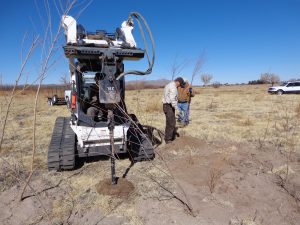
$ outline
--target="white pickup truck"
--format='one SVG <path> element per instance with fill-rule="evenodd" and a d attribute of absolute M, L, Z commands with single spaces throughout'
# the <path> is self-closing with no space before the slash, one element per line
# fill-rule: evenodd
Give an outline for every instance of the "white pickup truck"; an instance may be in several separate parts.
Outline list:
<path fill-rule="evenodd" d="M 281 84 L 283 85 L 270 87 L 268 89 L 268 93 L 281 95 L 283 94 L 296 93 L 300 94 L 300 81 L 297 81 L 293 82 L 288 82 Z"/>

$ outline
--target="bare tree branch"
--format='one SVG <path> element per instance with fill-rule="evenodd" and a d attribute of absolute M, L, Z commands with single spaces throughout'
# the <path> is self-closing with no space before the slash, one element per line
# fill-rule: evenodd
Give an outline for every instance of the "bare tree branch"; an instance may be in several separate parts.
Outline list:
<path fill-rule="evenodd" d="M 270 84 L 273 86 L 275 83 L 279 83 L 280 81 L 280 80 L 279 76 L 273 73 L 269 73 L 269 72 L 267 73 L 262 73 L 260 79 L 263 83 Z"/>
<path fill-rule="evenodd" d="M 201 80 L 204 84 L 205 87 L 212 79 L 213 77 L 213 75 L 206 73 L 201 75 Z"/>
<path fill-rule="evenodd" d="M 174 80 L 176 76 L 178 76 L 181 72 L 187 65 L 189 61 L 186 59 L 178 63 L 177 60 L 177 55 L 174 60 L 174 61 L 171 66 L 171 70 L 172 80 Z"/>
<path fill-rule="evenodd" d="M 36 37 L 33 41 L 25 58 L 21 65 L 20 71 L 18 76 L 15 82 L 15 84 L 9 98 L 6 109 L 5 114 L 3 121 L 3 125 L 1 129 L 2 133 L 1 132 L 0 147 L 0 151 L 1 153 L 1 148 L 2 146 L 5 133 L 6 124 L 7 120 L 10 110 L 11 105 L 13 100 L 16 89 L 23 74 L 24 69 L 30 58 L 33 52 L 37 45 L 38 39 L 38 37 Z"/>
<path fill-rule="evenodd" d="M 203 65 L 205 61 L 205 57 L 203 52 L 197 59 L 195 65 L 192 75 L 191 86 L 193 82 L 196 75 L 200 72 Z"/>
<path fill-rule="evenodd" d="M 167 192 L 174 198 L 184 205 L 190 214 L 195 217 L 195 215 L 193 211 L 193 208 L 192 208 L 190 203 L 183 200 L 173 192 L 166 187 L 151 176 L 150 175 L 150 179 L 154 182 L 160 187 Z M 183 192 L 184 194 L 186 193 L 184 192 Z"/>
<path fill-rule="evenodd" d="M 34 171 L 34 164 L 36 148 L 36 123 L 37 111 L 37 107 L 39 96 L 40 89 L 45 76 L 49 68 L 49 64 L 51 65 L 50 61 L 54 53 L 55 47 L 62 28 L 61 24 L 60 24 L 56 33 L 48 49 L 48 54 L 47 54 L 45 59 L 43 62 L 40 73 L 40 77 L 38 87 L 36 93 L 34 105 L 33 134 L 32 156 L 31 161 L 31 168 L 30 173 L 23 188 L 20 196 L 20 200 L 24 199 L 23 198 L 23 195 L 30 181 Z M 66 10 L 65 13 L 66 15 L 71 9 L 76 1 L 72 1 Z M 51 28 L 47 28 L 46 30 L 51 30 Z M 46 46 L 42 47 L 44 51 Z M 51 23 L 49 23 L 48 26 L 51 26 Z M 48 39 L 45 36 L 45 40 Z M 44 40 L 44 44 L 45 46 L 46 40 L 45 42 Z"/>

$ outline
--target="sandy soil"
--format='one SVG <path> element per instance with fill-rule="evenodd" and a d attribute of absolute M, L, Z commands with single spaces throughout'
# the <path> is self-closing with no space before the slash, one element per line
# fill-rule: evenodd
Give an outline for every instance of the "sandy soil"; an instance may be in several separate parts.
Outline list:
<path fill-rule="evenodd" d="M 20 187 L 17 183 L 0 195 L 0 223 L 5 225 L 32 224 L 142 224 L 152 225 L 161 224 L 214 224 L 219 225 L 230 224 L 234 225 L 241 224 L 269 224 L 278 225 L 299 224 L 300 218 L 300 208 L 299 204 L 300 194 L 300 155 L 294 155 L 292 161 L 287 165 L 285 156 L 270 150 L 260 150 L 244 145 L 223 142 L 215 143 L 208 143 L 189 136 L 182 136 L 169 145 L 162 144 L 157 149 L 155 161 L 138 163 L 131 168 L 125 178 L 120 178 L 117 188 L 111 188 L 109 177 L 109 167 L 106 168 L 106 178 L 91 185 L 87 181 L 83 191 L 78 197 L 74 183 L 80 177 L 99 172 L 100 163 L 103 168 L 109 165 L 109 160 L 88 163 L 74 171 L 60 173 L 48 172 L 36 173 L 23 201 L 19 201 Z M 167 175 L 160 175 L 152 172 L 157 166 L 161 170 L 166 171 Z M 100 200 L 107 201 L 108 208 L 104 207 Z M 128 165 L 128 160 L 124 159 L 119 163 Z M 134 176 L 143 176 L 144 181 Z M 119 172 L 124 173 L 125 166 Z"/>

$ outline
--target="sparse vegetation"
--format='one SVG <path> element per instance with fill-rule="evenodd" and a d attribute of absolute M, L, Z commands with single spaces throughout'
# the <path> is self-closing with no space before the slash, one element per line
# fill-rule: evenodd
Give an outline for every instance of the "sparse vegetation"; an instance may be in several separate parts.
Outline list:
<path fill-rule="evenodd" d="M 217 81 L 215 82 L 211 85 L 215 88 L 219 88 L 221 85 L 221 83 Z"/>
<path fill-rule="evenodd" d="M 278 84 L 280 81 L 280 77 L 277 75 L 276 74 L 267 72 L 268 73 L 263 73 L 260 75 L 260 79 L 256 80 L 252 80 L 247 83 L 253 85 L 262 84 L 271 84 L 273 86 L 274 84 Z"/>
<path fill-rule="evenodd" d="M 207 182 L 208 188 L 209 186 L 210 193 L 213 193 L 217 184 L 217 183 L 221 176 L 221 173 L 220 168 L 214 167 L 210 169 L 208 175 Z"/>
<path fill-rule="evenodd" d="M 145 129 L 155 144 L 155 160 L 134 163 L 126 156 L 116 155 L 117 186 L 111 186 L 110 173 L 111 163 L 107 159 L 114 154 L 88 160 L 83 158 L 76 169 L 71 171 L 47 171 L 48 146 L 51 138 L 54 122 L 57 117 L 69 117 L 70 113 L 66 107 L 48 106 L 46 97 L 54 94 L 63 95 L 64 89 L 68 88 L 68 75 L 62 75 L 59 81 L 62 85 L 44 85 L 45 78 L 61 58 L 59 40 L 63 36 L 59 25 L 56 33 L 52 26 L 54 22 L 53 18 L 72 11 L 76 19 L 94 1 L 75 1 L 54 1 L 54 12 L 48 1 L 43 1 L 44 13 L 39 9 L 38 0 L 34 3 L 44 21 L 40 20 L 44 32 L 41 36 L 33 34 L 28 43 L 24 37 L 24 45 L 19 49 L 29 48 L 28 54 L 21 53 L 21 68 L 14 85 L 4 85 L 0 75 L 0 223 L 5 225 L 34 224 L 119 224 L 142 225 L 165 224 L 186 224 L 279 225 L 298 224 L 300 220 L 300 123 L 300 95 L 267 95 L 267 86 L 280 82 L 279 76 L 272 73 L 262 73 L 259 80 L 249 81 L 249 85 L 223 85 L 216 81 L 210 85 L 214 75 L 207 73 L 200 74 L 204 61 L 204 54 L 200 55 L 196 60 L 192 74 L 191 85 L 197 75 L 203 83 L 203 87 L 192 87 L 196 95 L 192 100 L 190 107 L 190 125 L 178 129 L 175 140 L 167 145 L 163 142 L 165 122 L 161 99 L 164 87 L 170 80 L 149 81 L 145 80 L 126 83 L 126 104 L 128 112 L 136 114 L 141 126 L 136 126 L 136 130 Z M 170 70 L 171 79 L 180 76 L 186 77 L 181 73 L 191 60 L 175 58 Z M 37 47 L 40 54 L 39 66 L 28 69 L 26 64 L 30 58 L 39 59 L 32 53 Z M 74 65 L 85 68 L 89 63 L 105 73 L 103 65 L 79 60 Z M 104 54 L 99 57 L 105 63 L 112 64 L 111 54 Z M 124 135 L 130 142 L 127 147 L 140 141 L 147 141 L 144 134 L 137 141 Z M 118 66 L 117 71 L 122 70 L 122 51 L 116 60 Z M 113 34 L 109 34 L 107 41 L 110 47 Z M 126 113 L 126 125 L 133 122 Z M 35 79 L 32 84 L 28 84 L 27 72 L 31 79 Z M 97 31 L 95 36 L 102 36 L 102 31 Z M 118 31 L 117 40 L 122 39 Z M 71 73 L 76 68 L 69 67 Z M 57 160 L 64 161 L 58 155 Z M 14 74 L 3 74 L 8 77 Z M 69 133 L 64 133 L 67 139 Z"/>
<path fill-rule="evenodd" d="M 210 100 L 212 101 L 207 105 L 207 110 L 212 111 L 216 108 L 217 108 L 217 104 L 218 103 L 214 102 L 214 100 Z"/>
<path fill-rule="evenodd" d="M 197 214 L 197 209 L 205 204 L 208 209 L 215 210 L 214 204 L 222 205 L 225 209 L 232 206 L 240 218 L 245 218 L 236 207 L 246 210 L 241 196 L 258 195 L 267 203 L 271 200 L 258 193 L 264 193 L 260 186 L 254 188 L 256 182 L 266 189 L 273 190 L 266 181 L 268 176 L 274 176 L 278 182 L 273 183 L 285 190 L 274 193 L 287 208 L 297 207 L 288 199 L 290 195 L 296 202 L 299 196 L 293 187 L 294 181 L 298 175 L 292 172 L 300 168 L 296 160 L 299 153 L 299 95 L 291 95 L 279 96 L 266 94 L 266 85 L 246 86 L 194 87 L 199 94 L 194 97 L 191 106 L 191 123 L 179 131 L 180 135 L 177 142 L 170 146 L 160 145 L 157 149 L 158 153 L 154 161 L 135 164 L 129 171 L 126 178 L 135 186 L 134 191 L 126 201 L 97 193 L 95 186 L 100 180 L 109 176 L 109 162 L 104 160 L 87 164 L 77 170 L 55 174 L 47 172 L 46 165 L 47 146 L 50 140 L 53 125 L 56 117 L 70 115 L 65 107 L 55 106 L 49 108 L 44 97 L 48 90 L 41 90 L 41 96 L 39 100 L 36 127 L 37 144 L 36 148 L 35 167 L 32 184 L 24 196 L 31 199 L 36 195 L 47 209 L 49 216 L 62 223 L 72 223 L 88 212 L 90 208 L 102 210 L 104 221 L 117 215 L 127 219 L 133 224 L 143 224 L 143 218 L 148 216 L 140 211 L 142 207 L 136 206 L 137 202 L 150 202 L 166 209 L 166 213 L 171 212 L 168 205 L 178 204 L 181 199 L 195 210 L 196 218 L 206 216 Z M 14 167 L 3 169 L 0 175 L 1 197 L 25 179 L 30 172 L 31 160 L 31 135 L 29 131 L 32 125 L 32 97 L 34 92 L 28 89 L 25 94 L 16 96 L 7 120 L 7 127 L 0 157 L 8 161 Z M 162 89 L 142 89 L 126 91 L 126 102 L 129 113 L 135 113 L 142 124 L 146 124 L 163 131 L 165 124 L 161 103 Z M 162 159 L 166 161 L 176 180 L 180 183 L 187 196 L 189 203 L 170 177 Z M 117 174 L 122 175 L 131 163 L 126 159 L 117 161 Z M 2 107 L 7 98 L 8 92 L 2 91 L 0 98 Z M 32 221 L 43 221 L 44 210 L 42 210 Z M 287 210 L 276 217 L 279 221 L 292 211 Z M 274 203 L 262 207 L 280 207 Z M 200 194 L 202 201 L 192 199 Z M 58 194 L 57 200 L 52 200 L 54 193 Z M 3 116 L 3 107 L 0 111 L 1 123 Z M 99 219 L 99 211 L 92 215 Z M 267 215 L 258 214 L 257 217 L 266 218 Z M 148 178 L 153 177 L 160 185 Z M 216 162 L 216 158 L 227 159 Z M 185 213 L 177 212 L 184 218 Z M 250 204 L 257 204 L 247 199 Z M 243 184 L 243 188 L 235 189 Z M 250 184 L 249 191 L 245 190 Z M 225 201 L 229 195 L 230 200 Z M 198 190 L 197 194 L 192 190 Z M 160 187 L 166 188 L 169 192 Z"/>
<path fill-rule="evenodd" d="M 211 79 L 212 81 L 213 75 L 211 74 L 204 73 L 206 74 L 202 74 L 201 77 L 201 81 L 203 82 L 204 86 L 205 86 L 210 83 Z"/>
<path fill-rule="evenodd" d="M 279 76 L 273 73 L 264 73 L 260 75 L 262 76 L 261 77 L 260 79 L 263 83 L 267 84 L 271 84 L 272 86 L 276 83 L 279 83 L 280 81 L 280 80 Z"/>

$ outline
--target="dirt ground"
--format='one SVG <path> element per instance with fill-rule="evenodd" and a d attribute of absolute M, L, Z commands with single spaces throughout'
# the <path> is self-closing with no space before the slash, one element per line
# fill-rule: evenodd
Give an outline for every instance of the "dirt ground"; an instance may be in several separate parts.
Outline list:
<path fill-rule="evenodd" d="M 140 162 L 132 167 L 125 178 L 119 178 L 119 187 L 124 191 L 120 193 L 112 188 L 109 193 L 110 180 L 98 181 L 91 185 L 87 181 L 84 192 L 76 193 L 76 183 L 80 183 L 80 176 L 96 175 L 107 166 L 106 173 L 109 179 L 109 160 L 97 162 L 88 163 L 77 170 L 63 173 L 45 172 L 35 174 L 30 188 L 23 201 L 19 201 L 20 188 L 18 184 L 1 193 L 0 200 L 0 220 L 2 225 L 35 224 L 143 224 L 151 225 L 162 224 L 230 224 L 234 225 L 243 224 L 271 224 L 276 225 L 299 224 L 300 218 L 300 176 L 299 155 L 293 155 L 294 160 L 287 165 L 285 157 L 280 153 L 276 154 L 271 150 L 260 150 L 246 146 L 232 143 L 217 143 L 211 144 L 189 136 L 181 136 L 171 144 L 158 146 L 156 160 L 149 162 Z M 128 159 L 124 159 L 119 164 L 129 164 Z M 154 170 L 164 171 L 158 177 Z M 125 172 L 122 167 L 118 174 Z"/>
<path fill-rule="evenodd" d="M 156 155 L 154 160 L 132 164 L 128 158 L 124 157 L 116 161 L 116 171 L 119 183 L 114 188 L 110 184 L 110 161 L 107 157 L 89 161 L 72 171 L 56 172 L 47 170 L 47 150 L 56 116 L 68 116 L 69 112 L 65 107 L 59 106 L 50 107 L 45 102 L 41 102 L 37 118 L 37 150 L 34 164 L 35 168 L 32 179 L 24 194 L 24 199 L 20 202 L 20 196 L 30 169 L 32 138 L 31 139 L 32 101 L 27 95 L 19 96 L 13 104 L 13 110 L 9 115 L 4 141 L 0 154 L 0 225 L 11 225 L 37 224 L 46 225 L 55 224 L 94 225 L 98 224 L 113 225 L 155 225 L 159 224 L 224 225 L 297 225 L 300 220 L 300 193 L 299 108 L 299 96 L 271 96 L 265 94 L 265 89 L 238 87 L 223 87 L 219 89 L 199 89 L 191 109 L 191 124 L 187 127 L 179 129 L 179 137 L 171 144 L 160 143 L 155 149 Z M 148 109 L 144 111 L 134 111 L 142 123 L 163 130 L 164 118 L 160 107 L 149 108 L 146 101 L 137 99 L 134 91 L 128 94 L 128 109 Z M 0 95 L 1 103 L 0 117 L 5 114 L 5 100 Z M 282 102 L 287 102 L 291 107 L 282 108 Z M 141 96 L 147 96 L 152 90 L 146 90 Z M 160 102 L 160 95 L 157 94 L 157 101 Z"/>

